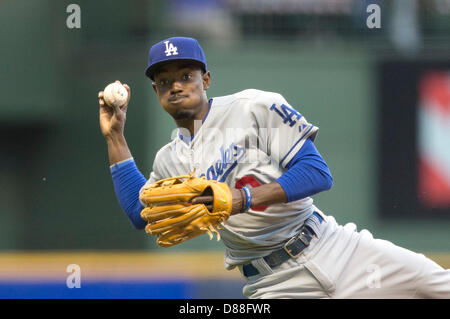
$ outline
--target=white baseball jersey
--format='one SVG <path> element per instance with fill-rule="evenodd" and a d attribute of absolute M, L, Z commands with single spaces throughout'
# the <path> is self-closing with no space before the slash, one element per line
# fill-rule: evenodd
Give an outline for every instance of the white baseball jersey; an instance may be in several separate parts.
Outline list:
<path fill-rule="evenodd" d="M 147 183 L 152 183 L 160 179 L 188 174 L 195 168 L 195 176 L 201 176 L 227 183 L 232 189 L 244 186 L 254 187 L 273 182 L 286 171 L 286 166 L 303 145 L 307 138 L 315 139 L 318 128 L 312 125 L 279 94 L 253 89 L 249 89 L 231 95 L 213 98 L 210 109 L 204 120 L 196 122 L 195 136 L 188 142 L 183 136 L 190 134 L 180 129 L 176 138 L 159 150 L 154 161 L 153 170 Z M 304 221 L 310 216 L 315 209 L 312 198 L 306 198 L 288 203 L 275 204 L 265 207 L 254 207 L 245 213 L 231 216 L 224 224 L 224 228 L 220 230 L 221 237 L 226 247 L 225 266 L 229 269 L 255 258 L 261 257 L 280 247 L 282 242 L 296 235 Z"/>

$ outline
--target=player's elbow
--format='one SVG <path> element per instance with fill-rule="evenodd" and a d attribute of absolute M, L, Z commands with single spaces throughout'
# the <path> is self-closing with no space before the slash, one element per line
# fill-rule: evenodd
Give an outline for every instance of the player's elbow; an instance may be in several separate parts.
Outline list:
<path fill-rule="evenodd" d="M 141 230 L 145 228 L 146 224 L 146 222 L 139 217 L 140 218 L 130 218 L 131 222 L 131 223 L 136 230 Z"/>
<path fill-rule="evenodd" d="M 322 171 L 323 181 L 322 185 L 323 189 L 322 191 L 326 191 L 331 189 L 333 185 L 333 179 L 331 174 L 328 169 L 327 171 Z"/>
<path fill-rule="evenodd" d="M 144 229 L 146 225 L 145 223 L 141 224 L 142 223 L 137 224 L 133 223 L 134 228 L 137 230 L 142 230 Z"/>
<path fill-rule="evenodd" d="M 324 185 L 325 189 L 323 190 L 328 190 L 332 188 L 333 184 L 333 179 L 331 175 L 332 174 L 327 174 L 327 176 L 326 176 Z"/>
<path fill-rule="evenodd" d="M 315 183 L 312 190 L 312 194 L 315 194 L 329 190 L 332 186 L 333 184 L 333 180 L 331 176 L 332 175 L 327 174 L 326 172 L 320 171 L 320 177 L 316 179 Z"/>
<path fill-rule="evenodd" d="M 146 225 L 146 221 L 145 221 L 141 218 L 140 214 L 143 208 L 144 207 L 140 204 L 141 203 L 137 201 L 135 205 L 124 210 L 128 218 L 135 229 L 140 230 L 144 229 Z"/>

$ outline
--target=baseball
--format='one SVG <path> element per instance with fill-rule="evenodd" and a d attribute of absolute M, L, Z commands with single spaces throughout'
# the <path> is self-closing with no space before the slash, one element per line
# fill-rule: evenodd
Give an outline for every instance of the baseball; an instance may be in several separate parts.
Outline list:
<path fill-rule="evenodd" d="M 126 102 L 128 98 L 128 92 L 124 86 L 118 83 L 111 83 L 105 87 L 104 92 L 103 98 L 106 104 L 111 107 L 119 107 L 123 106 Z"/>

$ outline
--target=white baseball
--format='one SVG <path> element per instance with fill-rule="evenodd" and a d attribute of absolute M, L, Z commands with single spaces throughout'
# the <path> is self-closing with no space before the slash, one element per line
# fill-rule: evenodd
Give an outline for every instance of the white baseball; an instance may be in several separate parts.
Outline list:
<path fill-rule="evenodd" d="M 105 87 L 103 97 L 105 103 L 111 107 L 119 107 L 123 106 L 126 102 L 128 98 L 128 92 L 124 86 L 118 83 L 111 83 Z"/>

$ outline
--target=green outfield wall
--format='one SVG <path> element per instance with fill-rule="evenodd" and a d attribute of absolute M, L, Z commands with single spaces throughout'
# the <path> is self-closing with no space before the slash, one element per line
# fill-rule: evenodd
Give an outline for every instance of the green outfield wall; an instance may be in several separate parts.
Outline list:
<path fill-rule="evenodd" d="M 113 80 L 120 80 L 130 85 L 132 93 L 127 119 L 126 137 L 139 168 L 145 176 L 149 176 L 156 151 L 170 140 L 175 124 L 159 106 L 149 80 L 144 77 L 148 47 L 168 34 L 166 29 L 148 32 L 143 36 L 133 28 L 133 19 L 123 19 L 123 25 L 115 25 L 113 19 L 102 20 L 86 8 L 81 30 L 68 29 L 65 25 L 65 5 L 42 0 L 38 6 L 32 2 L 18 1 L 14 6 L 0 5 L 0 44 L 0 87 L 2 94 L 0 101 L 0 187 L 0 250 L 125 250 L 156 249 L 155 240 L 134 229 L 120 208 L 115 196 L 110 174 L 106 146 L 99 129 L 97 93 Z M 332 189 L 313 197 L 317 206 L 327 214 L 332 215 L 341 223 L 355 222 L 359 229 L 367 228 L 377 237 L 387 239 L 408 248 L 420 251 L 449 252 L 450 220 L 431 220 L 381 219 L 377 210 L 377 145 L 379 133 L 376 77 L 377 64 L 382 58 L 367 46 L 354 42 L 298 40 L 282 41 L 236 41 L 221 43 L 201 40 L 212 76 L 212 85 L 208 92 L 209 97 L 225 95 L 249 88 L 279 92 L 311 122 L 320 128 L 316 145 L 330 168 L 335 182 Z M 222 249 L 223 245 L 204 236 L 168 250 Z"/>

